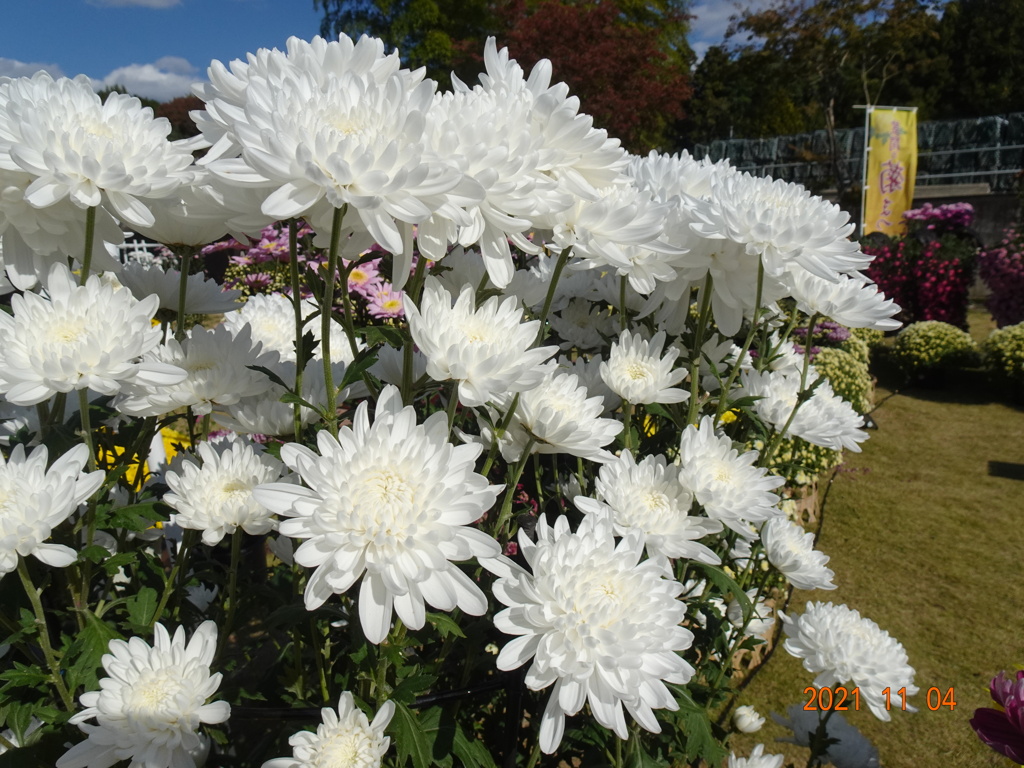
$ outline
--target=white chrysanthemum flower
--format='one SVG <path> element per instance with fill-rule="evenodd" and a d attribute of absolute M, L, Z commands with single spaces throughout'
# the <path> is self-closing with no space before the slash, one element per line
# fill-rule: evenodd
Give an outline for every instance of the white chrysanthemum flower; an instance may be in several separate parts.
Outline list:
<path fill-rule="evenodd" d="M 745 592 L 747 598 L 753 606 L 748 622 L 744 623 L 744 608 L 740 601 L 734 598 L 730 599 L 726 608 L 726 617 L 736 630 L 743 629 L 745 636 L 749 636 L 767 639 L 769 633 L 776 623 L 772 607 L 766 604 L 766 597 L 758 597 L 758 589 L 753 588 Z M 745 545 L 749 556 L 750 548 L 750 543 L 742 539 L 738 539 L 736 546 Z"/>
<path fill-rule="evenodd" d="M 164 478 L 171 491 L 163 496 L 163 501 L 175 509 L 171 521 L 183 528 L 202 531 L 202 541 L 208 545 L 215 545 L 239 528 L 254 536 L 274 530 L 275 522 L 270 511 L 254 500 L 252 492 L 256 486 L 278 481 L 286 471 L 284 465 L 264 451 L 263 446 L 233 435 L 217 443 L 203 442 L 197 447 L 201 464 L 187 457 L 174 461 Z"/>
<path fill-rule="evenodd" d="M 811 194 L 801 185 L 767 177 L 756 177 L 745 173 L 715 177 L 712 181 L 708 205 L 693 206 L 692 211 L 698 220 L 692 225 L 693 230 L 704 237 L 723 238 L 742 245 L 748 253 L 755 254 L 761 259 L 767 274 L 779 278 L 792 262 L 825 280 L 836 280 L 838 275 L 866 268 L 871 261 L 849 237 L 855 228 L 848 213 L 829 201 Z"/>
<path fill-rule="evenodd" d="M 499 555 L 499 544 L 472 525 L 493 505 L 499 489 L 473 470 L 482 446 L 449 444 L 447 416 L 438 412 L 417 426 L 414 408 L 402 407 L 399 389 L 389 385 L 382 390 L 371 426 L 366 401 L 359 405 L 351 427 L 342 427 L 336 440 L 325 430 L 318 433 L 319 454 L 292 442 L 282 448 L 282 459 L 310 488 L 274 483 L 256 489 L 255 498 L 274 513 L 290 518 L 279 525 L 282 535 L 307 540 L 295 551 L 295 562 L 314 569 L 305 591 L 306 608 L 313 611 L 332 595 L 344 593 L 363 575 L 359 599 L 359 613 L 364 635 L 376 644 L 388 635 L 393 611 L 413 630 L 424 627 L 426 602 L 443 611 L 457 607 L 472 615 L 483 615 L 488 602 L 478 586 L 452 562 Z"/>
<path fill-rule="evenodd" d="M 527 79 L 518 63 L 509 57 L 507 48 L 498 49 L 493 37 L 487 39 L 484 53 L 485 73 L 479 77 L 483 89 L 501 98 L 508 98 L 520 93 L 527 93 L 533 100 L 533 111 L 530 131 L 540 136 L 548 174 L 557 180 L 563 188 L 578 196 L 593 199 L 597 198 L 597 190 L 610 186 L 619 178 L 628 161 L 618 139 L 609 138 L 605 130 L 593 128 L 593 118 L 579 112 L 580 103 L 578 97 L 570 97 L 568 85 L 561 83 L 551 86 L 552 66 L 548 59 L 538 61 Z"/>
<path fill-rule="evenodd" d="M 611 390 L 605 382 L 601 375 L 600 367 L 602 363 L 602 358 L 599 354 L 588 360 L 581 356 L 571 361 L 565 356 L 560 356 L 557 360 L 559 367 L 569 373 L 577 376 L 579 382 L 587 391 L 590 397 L 603 397 L 603 410 L 601 415 L 607 415 L 616 409 L 621 403 L 621 397 Z"/>
<path fill-rule="evenodd" d="M 545 754 L 554 752 L 563 736 L 566 715 L 575 715 L 587 702 L 596 720 L 625 740 L 628 736 L 622 705 L 644 729 L 657 733 L 661 729 L 652 709 L 679 707 L 665 683 L 686 684 L 694 670 L 678 653 L 690 647 L 694 635 L 680 624 L 686 613 L 685 604 L 677 599 L 684 587 L 679 583 L 662 577 L 663 569 L 653 560 L 642 561 L 643 538 L 633 531 L 616 544 L 612 521 L 588 515 L 573 534 L 565 517 L 559 517 L 551 527 L 543 516 L 538 519 L 536 544 L 521 530 L 518 543 L 533 573 L 518 570 L 496 582 L 492 591 L 507 608 L 495 616 L 495 625 L 504 633 L 518 636 L 503 647 L 496 662 L 499 669 L 513 670 L 533 659 L 524 681 L 531 690 L 541 690 L 554 684 L 540 724 L 540 745 Z"/>
<path fill-rule="evenodd" d="M 826 280 L 806 270 L 796 267 L 789 270 L 782 278 L 790 295 L 797 301 L 797 308 L 808 315 L 817 314 L 849 327 L 870 328 L 886 331 L 899 329 L 901 323 L 893 318 L 901 309 L 892 300 L 885 297 L 874 283 L 860 273 L 838 275 L 838 280 Z"/>
<path fill-rule="evenodd" d="M 574 497 L 574 505 L 585 513 L 608 514 L 614 523 L 616 535 L 623 536 L 635 528 L 643 533 L 645 546 L 650 557 L 695 559 L 703 563 L 720 564 L 720 557 L 697 540 L 722 530 L 721 522 L 689 515 L 693 497 L 678 481 L 679 468 L 666 462 L 665 456 L 646 456 L 637 464 L 631 452 L 624 451 L 617 458 L 603 465 L 595 482 L 597 500 L 581 496 Z"/>
<path fill-rule="evenodd" d="M 181 274 L 179 270 L 171 269 L 165 270 L 135 262 L 128 262 L 116 276 L 117 281 L 126 288 L 140 301 L 152 294 L 159 296 L 159 307 L 177 312 L 179 303 Z M 206 314 L 230 312 L 239 308 L 238 299 L 243 293 L 237 290 L 223 290 L 221 286 L 201 273 L 196 273 L 187 277 L 185 312 L 189 314 Z"/>
<path fill-rule="evenodd" d="M 671 203 L 655 203 L 648 194 L 630 183 L 619 183 L 599 191 L 597 200 L 578 199 L 574 206 L 551 217 L 551 250 L 560 251 L 569 247 L 592 268 L 600 270 L 612 269 L 618 277 L 626 277 L 634 290 L 645 295 L 651 293 L 659 282 L 672 282 L 677 276 L 676 266 L 684 249 L 663 241 L 664 225 Z"/>
<path fill-rule="evenodd" d="M 808 400 L 799 403 L 801 376 L 795 373 L 781 374 L 771 371 L 744 371 L 741 376 L 744 394 L 758 398 L 753 407 L 759 416 L 778 430 L 787 429 L 783 435 L 800 437 L 810 443 L 837 451 L 847 448 L 860 453 L 859 443 L 869 438 L 862 428 L 864 424 L 863 416 L 855 411 L 851 405 L 836 395 L 827 381 L 820 382 Z M 812 366 L 808 379 L 817 375 Z"/>
<path fill-rule="evenodd" d="M 238 311 L 227 314 L 224 319 L 224 324 L 236 337 L 248 326 L 253 345 L 260 344 L 264 353 L 275 351 L 283 362 L 295 362 L 295 319 L 292 299 L 283 293 L 255 294 L 248 298 Z M 354 359 L 350 344 L 341 325 L 333 320 L 330 329 L 330 346 L 332 363 L 339 362 L 351 363 Z M 315 340 L 314 358 L 320 359 L 323 355 L 320 347 L 321 331 L 320 317 L 311 317 L 318 309 L 311 300 L 303 300 L 302 312 L 305 322 L 303 331 L 312 332 Z M 362 341 L 356 345 L 362 347 Z"/>
<path fill-rule="evenodd" d="M 575 347 L 581 350 L 592 350 L 604 347 L 606 338 L 615 337 L 616 324 L 608 307 L 599 305 L 582 298 L 573 298 L 559 314 L 549 314 L 548 319 L 551 328 L 563 341 L 559 346 L 563 350 Z"/>
<path fill-rule="evenodd" d="M 436 95 L 428 126 L 430 143 L 436 152 L 449 156 L 462 172 L 479 184 L 483 192 L 482 201 L 467 206 L 469 223 L 456 229 L 454 223 L 437 214 L 419 226 L 417 238 L 420 248 L 435 260 L 443 254 L 444 243 L 458 240 L 464 247 L 478 242 L 480 263 L 496 287 L 505 288 L 511 280 L 514 268 L 508 239 L 527 252 L 536 252 L 536 248 L 524 235 L 538 216 L 567 208 L 574 198 L 546 173 L 550 156 L 542 152 L 542 138 L 535 129 L 534 95 L 526 91 L 498 94 L 477 86 L 471 89 L 453 77 L 453 92 Z M 487 45 L 494 47 L 493 38 Z"/>
<path fill-rule="evenodd" d="M 881 765 L 878 751 L 870 741 L 854 726 L 846 721 L 841 713 L 833 711 L 829 716 L 826 726 L 826 737 L 835 741 L 828 748 L 822 757 L 837 768 L 877 768 Z M 777 713 L 773 713 L 773 719 L 779 724 L 791 730 L 794 735 L 790 738 L 781 738 L 778 740 L 808 747 L 820 724 L 821 713 L 804 709 L 803 705 L 797 704 L 787 708 L 787 718 L 782 717 Z"/>
<path fill-rule="evenodd" d="M 852 682 L 873 714 L 881 720 L 890 721 L 890 715 L 882 692 L 886 687 L 895 692 L 905 687 L 908 699 L 920 690 L 913 682 L 915 671 L 909 664 L 906 652 L 902 645 L 874 622 L 860 616 L 859 612 L 841 604 L 807 602 L 805 614 L 790 617 L 780 613 L 787 638 L 783 646 L 792 656 L 802 659 L 805 670 L 818 675 L 812 683 L 819 688 Z M 915 707 L 907 704 L 907 711 L 917 711 Z"/>
<path fill-rule="evenodd" d="M 477 310 L 473 288 L 465 285 L 453 306 L 452 297 L 435 278 L 428 276 L 419 308 L 407 300 L 405 306 L 412 337 L 427 359 L 427 374 L 436 381 L 458 380 L 458 396 L 461 403 L 473 407 L 480 406 L 500 394 L 522 392 L 537 386 L 544 374 L 537 366 L 557 351 L 557 346 L 534 347 L 539 327 L 539 321 L 522 322 L 522 311 L 514 297 L 488 299 Z"/>
<path fill-rule="evenodd" d="M 199 117 L 200 129 L 215 145 L 211 159 L 203 162 L 218 176 L 242 185 L 266 187 L 270 193 L 262 205 L 262 212 L 281 220 L 305 215 L 311 221 L 330 220 L 333 210 L 347 205 L 377 242 L 405 260 L 395 268 L 396 280 L 407 273 L 410 256 L 398 223 L 420 223 L 449 200 L 447 193 L 463 180 L 461 174 L 427 146 L 425 134 L 436 83 L 422 80 L 422 71 L 396 70 L 397 56 L 384 58 L 382 42 L 365 37 L 355 43 L 343 34 L 338 41 L 288 39 L 286 52 L 261 49 L 246 62 L 232 62 L 230 72 L 217 61 L 209 69 L 210 84 L 196 87 L 207 108 Z M 238 157 L 220 157 L 226 152 Z M 323 235 L 323 227 L 313 225 Z"/>
<path fill-rule="evenodd" d="M 235 337 L 222 325 L 209 329 L 196 325 L 181 342 L 171 338 L 145 355 L 142 360 L 175 366 L 186 371 L 186 378 L 179 383 L 158 388 L 129 384 L 124 386 L 114 406 L 122 413 L 138 417 L 160 416 L 181 407 L 192 406 L 195 413 L 206 415 L 216 406 L 224 407 L 238 403 L 241 398 L 259 395 L 271 386 L 266 376 L 247 367 L 251 365 L 271 365 L 276 362 L 276 355 L 260 355 L 258 342 L 254 348 L 249 342 L 247 329 Z"/>
<path fill-rule="evenodd" d="M 400 348 L 383 345 L 377 351 L 377 360 L 370 366 L 369 371 L 383 382 L 397 386 L 401 386 L 404 372 L 404 351 Z M 412 360 L 412 382 L 417 382 L 426 375 L 427 359 L 418 349 L 414 349 Z"/>
<path fill-rule="evenodd" d="M 502 456 L 508 461 L 517 461 L 528 443 L 532 440 L 531 453 L 565 453 L 603 463 L 612 459 L 612 454 L 604 448 L 623 430 L 623 424 L 615 419 L 602 418 L 604 407 L 602 397 L 592 397 L 574 374 L 569 374 L 552 363 L 538 368 L 545 375 L 536 387 L 520 395 L 514 416 L 499 446 Z M 507 395 L 501 399 L 501 406 L 509 407 L 513 398 Z"/>
<path fill-rule="evenodd" d="M 346 691 L 341 694 L 337 711 L 326 707 L 321 709 L 322 721 L 315 732 L 301 731 L 289 737 L 289 744 L 293 749 L 293 757 L 277 758 L 264 762 L 262 768 L 379 768 L 390 743 L 390 738 L 383 734 L 395 713 L 395 704 L 390 701 L 385 702 L 376 713 L 372 722 L 367 717 L 355 704 L 352 693 Z"/>
<path fill-rule="evenodd" d="M 698 302 L 703 300 L 706 278 L 711 277 L 711 308 L 714 321 L 723 335 L 736 336 L 745 318 L 750 319 L 757 307 L 760 256 L 755 252 L 749 252 L 743 244 L 721 237 L 693 237 L 688 239 L 688 251 L 682 258 L 681 276 L 690 284 L 699 286 Z M 761 307 L 769 306 L 786 295 L 786 291 L 778 279 L 766 274 L 761 281 Z M 695 208 L 710 205 L 696 200 L 687 211 L 684 221 L 692 225 L 695 216 L 692 212 Z"/>
<path fill-rule="evenodd" d="M 44 208 L 34 208 L 25 198 L 25 193 L 35 178 L 28 173 L 0 170 L 0 231 L 4 265 L 11 284 L 19 290 L 30 290 L 38 285 L 40 276 L 45 276 L 52 264 L 60 262 L 66 264 L 69 255 L 80 259 L 85 245 L 86 215 L 69 200 Z M 97 209 L 93 242 L 93 267 L 98 271 L 119 269 L 117 245 L 124 241 L 124 234 L 116 220 L 104 209 Z"/>
<path fill-rule="evenodd" d="M 617 342 L 611 345 L 607 362 L 603 362 L 600 368 L 602 377 L 610 389 L 631 404 L 678 403 L 688 399 L 689 393 L 676 386 L 687 376 L 687 370 L 682 367 L 672 370 L 679 353 L 679 348 L 671 347 L 662 355 L 665 338 L 664 332 L 658 332 L 649 342 L 640 334 L 633 334 L 623 329 Z"/>
<path fill-rule="evenodd" d="M 783 516 L 776 516 L 766 521 L 761 528 L 761 535 L 768 561 L 788 579 L 796 588 L 805 590 L 820 589 L 830 590 L 837 588 L 833 582 L 834 572 L 825 566 L 830 557 L 814 549 L 814 534 L 806 531 L 800 526 Z"/>
<path fill-rule="evenodd" d="M 683 487 L 691 492 L 710 518 L 718 520 L 747 539 L 756 536 L 749 528 L 749 523 L 757 523 L 779 514 L 777 507 L 778 498 L 773 490 L 786 482 L 783 478 L 768 474 L 765 469 L 755 466 L 758 456 L 757 451 L 749 451 L 741 455 L 726 435 L 716 435 L 712 418 L 704 416 L 699 427 L 688 425 L 681 438 L 678 462 L 680 466 L 679 480 Z"/>
<path fill-rule="evenodd" d="M 764 751 L 765 748 L 763 744 L 757 744 L 754 748 L 749 757 L 737 757 L 734 751 L 730 755 L 726 768 L 782 768 L 785 761 L 785 756 L 780 754 L 766 754 Z M 764 719 L 760 718 L 763 724 Z"/>
<path fill-rule="evenodd" d="M 185 372 L 178 367 L 156 362 L 137 362 L 138 358 L 160 344 L 161 331 L 150 324 L 158 301 L 155 295 L 139 302 L 127 291 L 104 285 L 98 276 L 92 275 L 83 286 L 77 285 L 66 265 L 54 264 L 47 279 L 48 299 L 29 293 L 12 296 L 13 316 L 0 312 L 0 393 L 5 393 L 10 402 L 24 406 L 39 403 L 58 393 L 87 388 L 104 395 L 115 395 L 126 381 L 157 387 L 173 385 L 185 378 Z"/>
<path fill-rule="evenodd" d="M 46 542 L 55 527 L 66 520 L 80 505 L 99 488 L 105 478 L 102 470 L 86 474 L 82 471 L 88 461 L 88 450 L 84 444 L 77 445 L 47 467 L 48 453 L 46 446 L 38 446 L 26 457 L 25 445 L 17 444 L 6 462 L 0 453 L 0 576 L 17 569 L 18 558 L 32 556 L 53 567 L 65 567 L 77 560 L 77 552 L 66 546 Z"/>
<path fill-rule="evenodd" d="M 193 178 L 191 182 L 180 187 L 174 195 L 154 201 L 149 205 L 155 220 L 152 225 L 136 228 L 137 232 L 145 238 L 170 246 L 200 247 L 216 241 L 229 232 L 241 240 L 241 232 L 228 223 L 235 213 L 225 203 L 225 197 L 216 178 L 205 169 L 192 168 Z M 260 228 L 250 227 L 246 233 L 257 237 Z"/>
<path fill-rule="evenodd" d="M 107 768 L 128 758 L 136 768 L 195 768 L 194 751 L 202 748 L 202 739 L 197 731 L 201 724 L 225 723 L 230 714 L 230 704 L 222 701 L 206 703 L 219 687 L 222 674 L 209 672 L 217 646 L 217 627 L 213 621 L 206 621 L 198 627 L 186 644 L 185 627 L 178 627 L 173 636 L 160 624 L 155 625 L 152 647 L 140 638 L 110 640 L 109 653 L 101 658 L 107 677 L 100 680 L 100 690 L 81 694 L 80 701 L 86 708 L 69 720 L 88 735 L 88 739 L 72 747 L 56 762 L 56 768 Z M 94 717 L 98 725 L 86 723 Z"/>
<path fill-rule="evenodd" d="M 753 706 L 747 705 L 736 707 L 732 719 L 737 731 L 744 733 L 754 733 L 761 729 L 765 722 L 765 718 L 757 712 Z"/>
<path fill-rule="evenodd" d="M 151 226 L 154 218 L 143 200 L 168 196 L 191 179 L 192 154 L 185 146 L 167 141 L 172 125 L 164 118 L 154 118 L 151 108 L 143 107 L 137 97 L 114 93 L 102 101 L 86 77 L 54 79 L 42 70 L 30 78 L 4 79 L 0 84 L 0 170 L 29 173 L 35 179 L 25 191 L 25 201 L 37 208 L 44 208 L 68 199 L 81 210 L 102 205 L 131 226 Z"/>
<path fill-rule="evenodd" d="M 647 156 L 631 156 L 626 172 L 640 188 L 649 192 L 655 200 L 666 202 L 673 199 L 680 200 L 685 197 L 706 198 L 711 195 L 712 179 L 721 176 L 735 175 L 739 172 L 724 159 L 713 163 L 708 157 L 697 161 L 685 150 L 673 155 L 668 155 L 652 150 Z"/>
<path fill-rule="evenodd" d="M 222 407 L 215 407 L 213 411 L 214 420 L 219 424 L 236 432 L 245 434 L 278 435 L 292 434 L 294 427 L 294 404 L 280 401 L 286 390 L 268 378 L 264 378 L 264 387 L 258 395 L 241 398 L 235 403 Z M 314 358 L 304 367 L 302 383 L 302 399 L 311 404 L 325 406 L 327 401 L 323 362 Z M 291 388 L 294 384 L 296 364 L 292 361 L 271 363 L 265 367 L 276 375 Z M 366 396 L 365 386 L 360 382 L 336 391 L 336 406 L 354 397 Z M 300 410 L 300 422 L 303 427 L 321 419 L 317 410 L 301 405 Z M 334 386 L 338 386 L 343 380 L 347 366 L 344 362 L 332 363 L 332 375 Z"/>

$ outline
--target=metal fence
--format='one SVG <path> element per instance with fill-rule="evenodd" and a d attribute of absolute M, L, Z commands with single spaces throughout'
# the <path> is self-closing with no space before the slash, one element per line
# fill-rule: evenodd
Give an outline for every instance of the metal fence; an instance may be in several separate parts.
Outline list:
<path fill-rule="evenodd" d="M 920 186 L 948 184 L 987 183 L 993 192 L 1012 192 L 1024 164 L 1024 112 L 971 119 L 922 122 L 918 126 L 918 168 L 916 184 Z M 760 139 L 731 139 L 696 145 L 693 153 L 696 158 L 709 157 L 713 160 L 728 158 L 733 165 L 752 174 L 794 181 L 816 190 L 834 183 L 826 131 L 821 131 Z M 852 129 L 839 129 L 836 133 L 840 165 L 847 179 L 857 182 L 862 178 L 864 130 L 863 126 Z"/>

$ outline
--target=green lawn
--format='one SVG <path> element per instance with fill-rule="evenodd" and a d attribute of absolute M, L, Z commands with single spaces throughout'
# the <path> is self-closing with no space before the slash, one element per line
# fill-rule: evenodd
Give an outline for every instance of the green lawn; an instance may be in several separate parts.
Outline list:
<path fill-rule="evenodd" d="M 906 646 L 921 693 L 910 702 L 920 707 L 919 713 L 894 712 L 891 723 L 878 722 L 867 710 L 847 713 L 847 718 L 875 743 L 887 768 L 1007 766 L 1011 764 L 978 742 L 968 722 L 975 708 L 989 705 L 987 682 L 998 670 L 1024 663 L 1024 524 L 1024 410 L 996 400 L 980 374 L 958 376 L 942 390 L 909 389 L 889 397 L 873 415 L 878 425 L 861 454 L 848 454 L 827 495 L 818 547 L 831 557 L 838 590 L 794 593 L 790 608 L 801 613 L 807 600 L 843 602 L 875 621 Z M 806 700 L 802 693 L 813 677 L 780 648 L 742 694 L 739 704 L 752 704 L 764 715 Z M 772 722 L 756 734 L 733 739 L 738 754 L 746 754 L 755 742 L 764 741 L 768 751 L 786 752 L 775 739 L 786 732 Z M 956 709 L 927 710 L 924 693 L 932 687 L 955 690 Z M 803 767 L 807 752 L 795 748 L 786 754 Z M 891 393 L 882 389 L 876 402 Z"/>

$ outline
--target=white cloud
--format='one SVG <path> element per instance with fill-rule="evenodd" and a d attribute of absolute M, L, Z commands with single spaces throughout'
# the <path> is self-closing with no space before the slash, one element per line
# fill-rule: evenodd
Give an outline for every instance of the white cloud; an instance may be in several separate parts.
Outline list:
<path fill-rule="evenodd" d="M 180 4 L 182 0 L 87 0 L 91 4 L 97 6 L 122 7 L 143 7 L 156 9 L 173 7 Z"/>
<path fill-rule="evenodd" d="M 730 22 L 730 18 L 748 10 L 763 10 L 773 5 L 773 0 L 735 0 L 728 2 L 721 0 L 706 0 L 692 6 L 689 11 L 694 17 L 691 22 L 689 39 L 698 61 L 702 59 L 708 48 L 722 43 Z"/>
<path fill-rule="evenodd" d="M 188 60 L 182 57 L 174 56 L 165 56 L 153 62 L 153 66 L 169 73 L 184 75 L 195 75 L 197 68 L 191 64 Z"/>
<path fill-rule="evenodd" d="M 64 73 L 59 65 L 50 63 L 28 63 L 6 58 L 0 57 L 0 76 L 17 77 L 21 77 L 30 76 L 41 70 L 47 71 L 55 78 L 63 77 Z"/>
<path fill-rule="evenodd" d="M 102 86 L 122 85 L 131 94 L 164 102 L 191 93 L 191 85 L 199 79 L 195 76 L 196 69 L 185 60 L 178 57 L 163 57 L 155 62 L 147 64 L 134 64 L 116 69 L 102 79 Z"/>

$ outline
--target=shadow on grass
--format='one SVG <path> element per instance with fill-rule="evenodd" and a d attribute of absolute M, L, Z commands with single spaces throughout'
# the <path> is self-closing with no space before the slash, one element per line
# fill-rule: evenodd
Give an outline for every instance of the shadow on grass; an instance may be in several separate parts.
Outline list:
<path fill-rule="evenodd" d="M 1024 480 L 1024 464 L 989 460 L 988 465 L 988 476 L 997 477 L 1016 480 Z"/>
<path fill-rule="evenodd" d="M 901 395 L 927 401 L 955 405 L 982 405 L 996 403 L 1024 412 L 1024 395 L 1019 388 L 993 380 L 989 372 L 983 368 L 972 368 L 936 371 L 910 379 L 890 361 L 880 357 L 876 365 L 873 361 L 872 370 L 880 387 Z"/>

